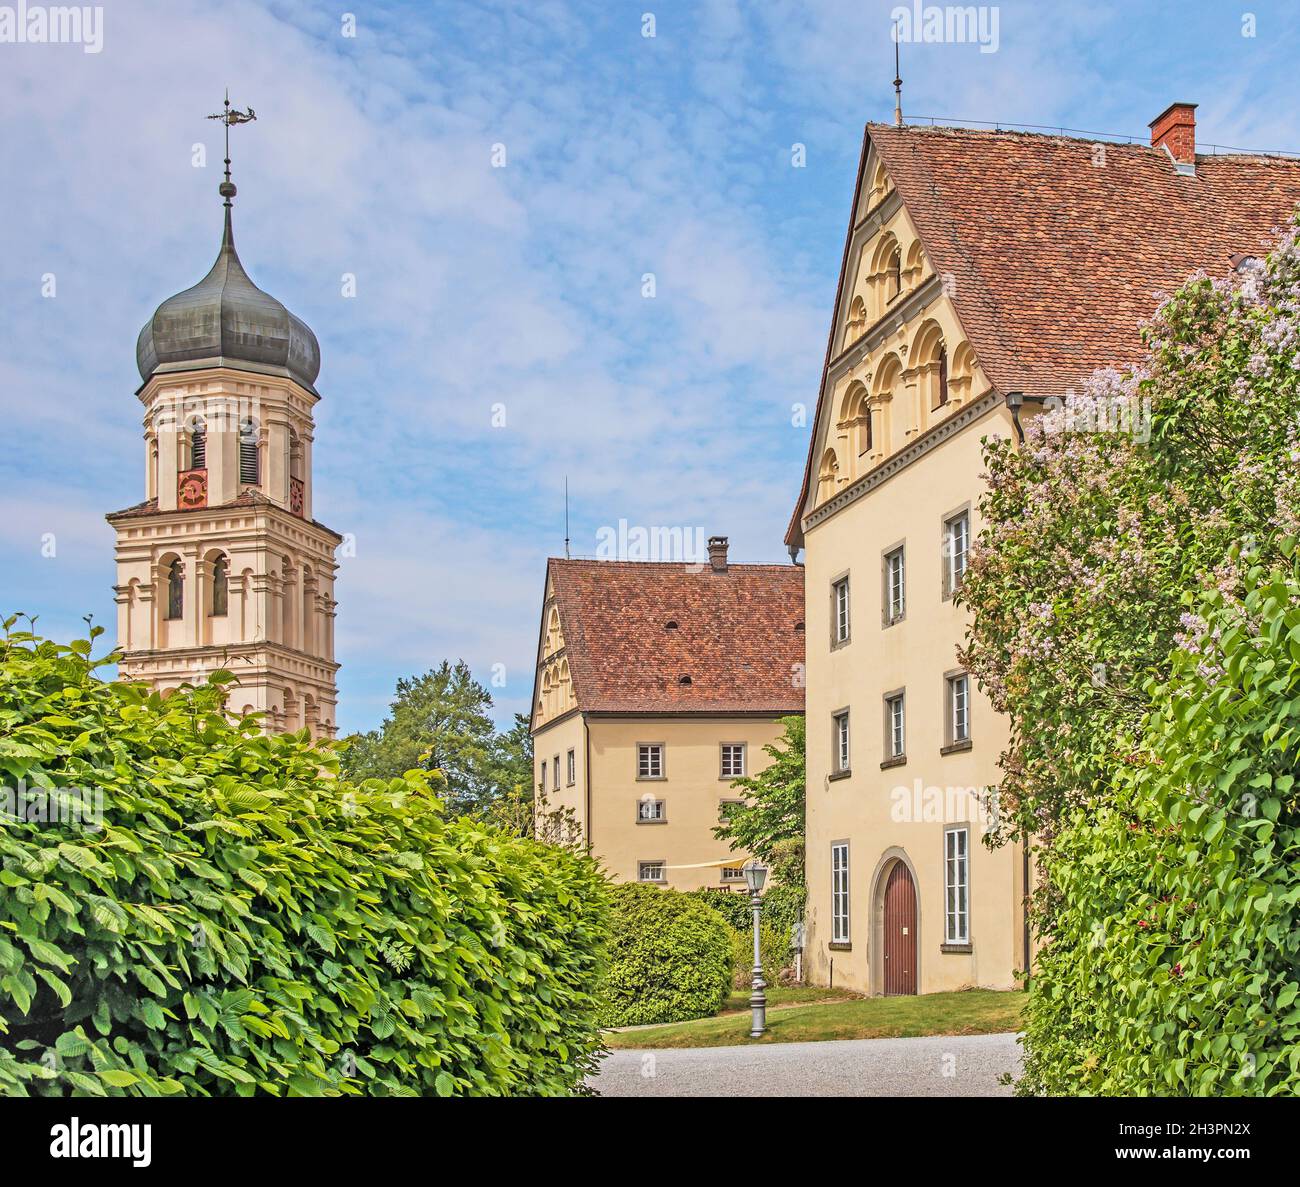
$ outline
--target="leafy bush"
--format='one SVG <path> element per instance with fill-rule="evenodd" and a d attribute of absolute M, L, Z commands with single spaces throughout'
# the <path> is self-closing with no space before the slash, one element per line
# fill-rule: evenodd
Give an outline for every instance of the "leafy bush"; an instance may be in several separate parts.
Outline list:
<path fill-rule="evenodd" d="M 54 1095 L 352 1095 L 563 1094 L 578 1088 L 599 1046 L 594 1020 L 603 931 L 603 882 L 591 860 L 444 817 L 427 773 L 350 786 L 331 777 L 335 757 L 300 734 L 266 738 L 251 719 L 231 724 L 221 711 L 229 672 L 163 699 L 142 686 L 101 682 L 86 639 L 65 646 L 14 633 L 0 647 L 0 767 L 11 784 L 9 802 L 49 793 L 66 801 L 79 787 L 103 798 L 101 821 L 33 819 L 31 811 L 0 816 L 0 1093 Z"/>
<path fill-rule="evenodd" d="M 801 916 L 805 895 L 804 888 L 774 885 L 765 890 L 760 921 L 760 951 L 766 980 L 769 984 L 784 983 L 781 974 L 792 966 L 792 926 Z M 733 988 L 747 988 L 752 982 L 753 951 L 752 911 L 749 895 L 718 888 L 703 888 L 686 893 L 701 898 L 725 918 L 733 932 Z"/>
<path fill-rule="evenodd" d="M 1300 1095 L 1300 796 L 1300 564 L 1284 569 L 1250 571 L 1244 601 L 1215 597 L 1199 612 L 1193 635 L 1175 655 L 1169 682 L 1149 684 L 1153 707 L 1144 724 L 1144 744 L 1117 773 L 1106 801 L 1093 812 L 1076 811 L 1047 858 L 1059 899 L 1051 943 L 1043 950 L 1031 1000 L 1022 1093 L 1137 1095 Z M 1285 539 L 1280 550 L 1294 557 L 1294 543 Z"/>
<path fill-rule="evenodd" d="M 697 896 L 665 888 L 627 882 L 613 888 L 611 895 L 609 956 L 600 1021 L 604 1027 L 679 1021 L 712 1015 L 722 1007 L 731 984 L 733 955 L 733 932 L 723 917 Z"/>

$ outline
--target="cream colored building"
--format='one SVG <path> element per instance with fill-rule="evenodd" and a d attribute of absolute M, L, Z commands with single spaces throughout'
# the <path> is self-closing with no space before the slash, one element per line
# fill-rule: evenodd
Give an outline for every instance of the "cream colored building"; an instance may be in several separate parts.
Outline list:
<path fill-rule="evenodd" d="M 1242 254 L 1260 254 L 1262 239 L 1295 205 L 1300 165 L 1256 156 L 1196 156 L 1192 106 L 1177 103 L 1152 124 L 1152 146 L 1090 143 L 1065 137 L 947 128 L 867 125 L 804 485 L 787 538 L 793 556 L 805 549 L 807 620 L 807 969 L 812 980 L 874 993 L 935 992 L 973 986 L 1011 988 L 1031 957 L 1024 907 L 1028 870 L 1022 846 L 984 847 L 992 807 L 985 790 L 997 784 L 1009 727 L 958 663 L 968 615 L 952 601 L 980 526 L 982 441 L 1017 434 L 1017 417 L 1079 386 L 1097 366 L 1122 366 L 1140 357 L 1139 322 L 1153 312 L 1157 290 L 1170 291 L 1199 266 L 1224 274 Z"/>
<path fill-rule="evenodd" d="M 335 735 L 337 664 L 334 659 L 335 549 L 342 538 L 313 518 L 312 453 L 320 351 L 314 333 L 279 302 L 257 289 L 243 269 L 233 243 L 230 205 L 236 189 L 226 177 L 224 233 L 217 260 L 202 282 L 162 303 L 142 330 L 137 347 L 144 437 L 144 502 L 106 517 L 116 532 L 118 635 L 121 675 L 147 681 L 164 692 L 225 667 L 238 678 L 228 703 L 235 712 L 263 712 L 268 730 L 310 729 L 314 736 Z"/>
<path fill-rule="evenodd" d="M 740 798 L 731 780 L 760 771 L 770 761 L 762 748 L 782 736 L 781 717 L 803 711 L 803 572 L 792 565 L 729 565 L 725 537 L 710 541 L 710 562 L 701 564 L 550 559 L 547 567 L 532 721 L 539 821 L 563 812 L 615 880 L 652 882 L 681 889 L 743 886 L 742 863 L 749 858 L 713 837 L 723 803 Z"/>

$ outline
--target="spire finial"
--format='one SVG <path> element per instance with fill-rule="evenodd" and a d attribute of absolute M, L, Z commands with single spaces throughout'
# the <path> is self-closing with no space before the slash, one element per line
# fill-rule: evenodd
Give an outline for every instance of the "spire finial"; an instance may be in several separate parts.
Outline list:
<path fill-rule="evenodd" d="M 901 85 L 902 85 L 899 54 L 900 30 L 898 19 L 895 19 L 893 27 L 893 37 L 895 44 L 895 52 L 896 76 L 894 80 L 895 98 L 894 122 L 896 127 L 902 127 L 903 123 L 901 103 Z"/>
<path fill-rule="evenodd" d="M 231 179 L 231 167 L 229 132 L 231 126 L 253 121 L 257 118 L 251 106 L 245 113 L 232 108 L 227 87 L 225 95 L 223 112 L 207 116 L 208 119 L 222 120 L 225 131 L 224 181 L 219 185 L 219 194 L 223 197 L 228 217 L 233 197 L 238 193 Z"/>

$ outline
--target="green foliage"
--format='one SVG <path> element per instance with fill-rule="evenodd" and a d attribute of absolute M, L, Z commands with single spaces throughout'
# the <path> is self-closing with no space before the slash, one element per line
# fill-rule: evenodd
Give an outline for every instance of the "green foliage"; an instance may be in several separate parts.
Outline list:
<path fill-rule="evenodd" d="M 611 892 L 609 955 L 600 1020 L 603 1027 L 679 1021 L 712 1015 L 720 1009 L 731 986 L 733 961 L 733 931 L 722 917 L 698 897 L 675 890 L 634 883 L 616 885 Z"/>
<path fill-rule="evenodd" d="M 1296 757 L 1294 724 L 1293 539 L 1300 529 L 1300 243 L 1292 226 L 1263 265 L 1225 282 L 1195 277 L 1167 302 L 1145 332 L 1149 356 L 1132 375 L 1098 373 L 1080 394 L 1030 420 L 1023 449 L 1001 440 L 985 447 L 989 485 L 981 506 L 985 522 L 959 597 L 974 613 L 964 661 L 1011 725 L 998 803 L 1006 834 L 1032 834 L 1039 861 L 1033 920 L 1043 943 L 1030 989 L 1023 1091 L 1197 1094 L 1296 1092 L 1297 840 L 1291 784 Z M 1259 803 L 1259 817 L 1243 810 L 1248 790 Z"/>
<path fill-rule="evenodd" d="M 743 793 L 741 803 L 724 805 L 722 823 L 714 829 L 715 836 L 730 843 L 733 850 L 750 853 L 771 864 L 775 855 L 783 858 L 782 869 L 784 880 L 803 885 L 802 850 L 791 849 L 789 842 L 803 843 L 805 828 L 805 720 L 801 714 L 782 718 L 783 736 L 779 741 L 763 748 L 772 761 L 758 775 L 736 779 L 731 785 Z M 797 852 L 797 860 L 790 860 Z"/>
<path fill-rule="evenodd" d="M 1077 810 L 1045 859 L 1059 898 L 1051 944 L 1042 952 L 1027 1030 L 1028 1055 L 1021 1093 L 1136 1095 L 1300 1095 L 1300 795 L 1300 565 L 1283 570 L 1251 570 L 1241 604 L 1215 595 L 1200 612 L 1207 626 L 1206 644 L 1176 653 L 1169 682 L 1152 682 L 1141 751 L 1116 772 L 1108 800 L 1092 812 Z"/>
<path fill-rule="evenodd" d="M 230 672 L 163 699 L 142 686 L 101 682 L 86 639 L 62 647 L 24 633 L 0 643 L 0 768 L 9 787 L 66 797 L 80 787 L 102 796 L 102 818 L 54 822 L 24 813 L 0 816 L 0 1088 L 6 1095 L 362 1095 L 563 1094 L 579 1088 L 599 1046 L 594 1020 L 604 931 L 604 882 L 591 860 L 445 817 L 427 774 L 349 785 L 334 778 L 331 747 L 314 747 L 305 733 L 263 737 L 252 719 L 231 724 L 221 711 Z"/>
<path fill-rule="evenodd" d="M 734 987 L 747 987 L 751 984 L 753 961 L 753 922 L 749 894 L 719 888 L 702 888 L 685 893 L 705 902 L 726 920 L 732 932 L 732 979 Z M 760 918 L 760 950 L 765 979 L 770 983 L 776 983 L 780 974 L 790 963 L 791 933 L 780 915 L 773 919 L 765 893 Z M 774 903 L 779 908 L 785 905 L 779 898 Z M 771 887 L 769 891 L 783 888 Z"/>
<path fill-rule="evenodd" d="M 399 679 L 390 713 L 378 729 L 346 738 L 340 764 L 343 776 L 351 780 L 401 778 L 407 770 L 440 771 L 445 780 L 445 796 L 449 811 L 457 815 L 484 811 L 493 801 L 517 789 L 530 802 L 532 794 L 532 748 L 526 720 L 517 715 L 512 730 L 498 736 L 489 713 L 493 703 L 490 693 L 472 677 L 467 664 L 445 662 L 421 676 Z"/>

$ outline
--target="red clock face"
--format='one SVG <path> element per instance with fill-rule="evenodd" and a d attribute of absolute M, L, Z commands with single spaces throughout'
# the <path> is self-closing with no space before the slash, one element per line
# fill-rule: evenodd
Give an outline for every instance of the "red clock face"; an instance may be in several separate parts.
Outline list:
<path fill-rule="evenodd" d="M 207 498 L 207 479 L 206 470 L 196 470 L 182 473 L 178 477 L 178 507 L 183 510 L 202 508 L 206 506 Z"/>

